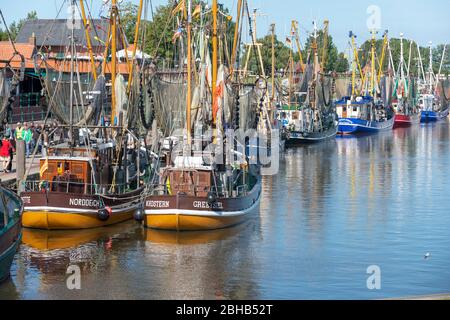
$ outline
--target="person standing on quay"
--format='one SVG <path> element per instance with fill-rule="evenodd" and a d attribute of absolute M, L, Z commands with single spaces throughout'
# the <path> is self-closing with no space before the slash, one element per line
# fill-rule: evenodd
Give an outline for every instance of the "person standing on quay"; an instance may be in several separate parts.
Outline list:
<path fill-rule="evenodd" d="M 9 167 L 11 159 L 11 155 L 14 150 L 9 140 L 5 135 L 2 139 L 1 143 L 0 152 L 0 159 L 2 163 L 2 172 L 6 172 L 6 173 L 10 172 Z"/>
<path fill-rule="evenodd" d="M 15 130 L 15 137 L 16 141 L 19 140 L 23 140 L 23 138 L 24 128 L 23 128 L 21 123 L 19 122 L 16 127 Z"/>
<path fill-rule="evenodd" d="M 30 155 L 30 152 L 32 143 L 32 139 L 33 135 L 31 130 L 25 123 L 24 128 L 24 130 L 22 136 L 23 136 L 23 140 L 25 140 L 26 148 L 26 155 L 27 159 Z"/>

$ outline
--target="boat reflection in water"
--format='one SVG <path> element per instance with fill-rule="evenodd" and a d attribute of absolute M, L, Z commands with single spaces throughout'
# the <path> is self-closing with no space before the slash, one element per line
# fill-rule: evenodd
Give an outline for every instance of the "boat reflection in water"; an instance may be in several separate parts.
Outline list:
<path fill-rule="evenodd" d="M 25 228 L 23 232 L 23 243 L 32 248 L 42 251 L 46 251 L 66 249 L 75 248 L 84 244 L 97 241 L 104 241 L 108 242 L 110 240 L 116 235 L 129 231 L 133 228 L 136 228 L 136 224 L 132 222 L 129 223 L 116 225 L 108 227 L 103 227 L 91 229 L 77 230 L 58 230 L 53 231 Z"/>
<path fill-rule="evenodd" d="M 145 240 L 149 242 L 157 244 L 180 245 L 194 245 L 205 244 L 228 239 L 235 236 L 248 227 L 249 222 L 245 222 L 234 227 L 210 231 L 175 232 L 171 231 L 158 230 L 145 228 L 142 229 Z"/>
<path fill-rule="evenodd" d="M 211 231 L 175 232 L 147 229 L 142 230 L 145 239 L 141 251 L 144 261 L 142 265 L 135 269 L 140 275 L 140 286 L 147 289 L 147 293 L 143 292 L 139 294 L 145 298 L 160 299 L 242 299 L 259 296 L 255 271 L 258 258 L 251 245 L 259 240 L 254 236 L 259 234 L 259 216 L 253 215 L 250 220 L 234 227 Z M 240 281 L 243 277 L 246 281 Z"/>

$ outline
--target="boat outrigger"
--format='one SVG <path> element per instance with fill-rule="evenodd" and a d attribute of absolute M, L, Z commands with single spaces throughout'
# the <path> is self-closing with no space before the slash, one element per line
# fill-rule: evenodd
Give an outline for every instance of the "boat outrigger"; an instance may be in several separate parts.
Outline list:
<path fill-rule="evenodd" d="M 338 132 L 342 134 L 375 133 L 386 130 L 391 130 L 394 125 L 394 112 L 392 108 L 383 101 L 378 93 L 378 89 L 375 60 L 375 31 L 372 31 L 371 54 L 372 58 L 371 63 L 370 70 L 364 74 L 359 63 L 358 53 L 355 43 L 355 35 L 350 31 L 350 36 L 354 53 L 352 82 L 352 97 L 347 96 L 336 102 L 336 108 L 339 119 L 339 125 Z M 362 85 L 366 87 L 360 90 L 366 94 L 359 94 L 356 90 L 355 80 L 356 68 L 358 65 L 360 74 L 362 81 Z M 370 87 L 366 86 L 366 83 L 370 76 Z M 385 43 L 386 45 L 387 32 L 385 34 Z"/>

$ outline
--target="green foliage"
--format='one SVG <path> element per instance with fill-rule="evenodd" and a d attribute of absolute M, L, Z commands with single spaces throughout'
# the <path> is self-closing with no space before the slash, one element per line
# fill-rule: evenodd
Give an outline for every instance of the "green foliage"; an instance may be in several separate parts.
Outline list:
<path fill-rule="evenodd" d="M 338 72 L 339 73 L 343 73 L 349 71 L 349 62 L 345 54 L 343 53 L 339 53 L 338 58 L 337 56 L 336 62 L 334 66 L 334 71 Z"/>
<path fill-rule="evenodd" d="M 154 14 L 153 19 L 148 25 L 145 31 L 146 33 L 146 39 L 144 51 L 161 62 L 165 62 L 168 66 L 173 62 L 174 56 L 174 46 L 172 42 L 172 38 L 176 27 L 176 20 L 173 19 L 171 14 L 173 7 L 169 5 L 162 5 L 157 7 Z"/>
<path fill-rule="evenodd" d="M 8 27 L 10 33 L 13 40 L 15 40 L 17 36 L 17 35 L 25 22 L 25 21 L 29 20 L 33 20 L 39 18 L 37 17 L 37 13 L 36 11 L 32 11 L 28 13 L 26 18 L 24 19 L 19 20 L 19 22 L 13 21 Z M 0 29 L 0 41 L 5 41 L 9 39 L 8 36 L 7 32 L 1 28 Z"/>
<path fill-rule="evenodd" d="M 121 4 L 119 8 L 120 18 L 121 25 L 123 29 L 129 44 L 134 43 L 135 31 L 136 21 L 137 23 L 138 6 L 130 2 L 126 2 Z"/>
<path fill-rule="evenodd" d="M 326 51 L 326 60 L 324 68 L 325 72 L 336 71 L 336 65 L 338 61 L 338 54 L 339 56 L 338 50 L 336 46 L 333 42 L 333 39 L 331 35 L 328 35 L 328 39 Z M 320 64 L 322 61 L 322 57 L 324 52 L 323 48 L 324 44 L 324 34 L 323 30 L 318 30 L 317 46 L 318 50 L 319 62 Z M 307 53 L 311 52 L 313 40 L 313 37 L 309 37 L 306 43 L 305 47 Z M 312 58 L 312 52 L 311 55 Z"/>
<path fill-rule="evenodd" d="M 274 47 L 275 51 L 275 71 L 288 68 L 289 61 L 290 57 L 290 48 L 286 46 L 283 42 L 279 41 L 275 35 Z M 272 67 L 272 35 L 268 35 L 263 38 L 256 40 L 263 46 L 260 46 L 262 58 L 266 75 L 270 75 Z M 259 65 L 259 60 L 257 52 L 253 48 L 248 63 L 248 70 L 255 74 L 260 74 Z M 248 47 L 247 47 L 240 64 L 245 65 L 245 60 L 247 56 L 248 51 Z M 294 58 L 298 61 L 298 54 L 294 54 Z"/>
<path fill-rule="evenodd" d="M 403 39 L 405 68 L 408 68 L 408 64 L 410 60 L 410 74 L 416 77 L 419 73 L 418 69 L 419 55 L 416 42 L 411 45 L 410 40 Z M 399 65 L 401 53 L 401 40 L 397 38 L 392 38 L 390 41 L 390 47 L 395 68 L 397 71 Z M 371 41 L 367 40 L 361 45 L 359 55 L 361 66 L 363 67 L 370 62 L 371 57 L 370 53 L 371 47 Z M 433 69 L 435 73 L 438 73 L 441 62 L 444 45 L 441 44 L 433 48 Z M 424 47 L 420 47 L 420 53 L 424 70 L 426 73 L 429 65 L 429 48 Z M 450 74 L 450 56 L 447 51 L 442 68 L 442 74 Z M 383 43 L 383 39 L 376 40 L 376 56 L 378 60 L 381 59 Z M 386 48 L 385 58 L 383 62 L 383 72 L 386 71 L 389 65 L 389 54 Z M 411 60 L 410 57 L 410 47 L 411 49 Z M 421 77 L 423 73 L 420 71 Z M 378 62 L 377 64 L 377 70 L 378 68 Z"/>

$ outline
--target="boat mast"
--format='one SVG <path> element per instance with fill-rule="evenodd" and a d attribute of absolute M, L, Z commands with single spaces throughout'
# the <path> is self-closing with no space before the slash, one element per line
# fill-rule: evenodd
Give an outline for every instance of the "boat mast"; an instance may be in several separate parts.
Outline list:
<path fill-rule="evenodd" d="M 111 25 L 111 37 L 112 35 L 111 44 L 111 125 L 115 125 L 116 102 L 115 86 L 116 70 L 116 30 L 117 32 L 116 21 L 118 12 L 117 9 L 117 0 L 112 0 L 110 21 Z"/>
<path fill-rule="evenodd" d="M 399 68 L 398 72 L 400 76 L 400 79 L 403 80 L 404 78 L 404 51 L 403 38 L 404 34 L 402 32 L 400 35 L 400 61 Z"/>
<path fill-rule="evenodd" d="M 386 50 L 388 46 L 388 30 L 386 30 L 384 34 L 384 38 L 382 52 L 381 57 L 379 62 L 379 66 L 378 77 L 377 79 L 379 83 L 380 82 L 383 68 L 385 58 Z"/>
<path fill-rule="evenodd" d="M 298 21 L 294 20 L 293 19 L 291 26 L 291 32 L 293 37 L 295 37 L 295 39 L 299 55 L 300 65 L 301 69 L 301 73 L 305 71 L 305 66 L 303 62 L 303 59 L 301 47 L 299 36 L 298 27 Z"/>
<path fill-rule="evenodd" d="M 236 59 L 237 53 L 237 49 L 239 41 L 240 35 L 239 33 L 241 16 L 243 11 L 243 0 L 238 0 L 237 11 L 237 16 L 236 20 L 234 37 L 233 44 L 230 71 L 231 76 L 235 70 Z"/>
<path fill-rule="evenodd" d="M 289 63 L 290 61 L 289 72 L 289 110 L 291 110 L 292 98 L 293 80 L 294 65 L 293 52 L 293 45 L 291 40 L 290 45 L 290 56 Z"/>
<path fill-rule="evenodd" d="M 372 30 L 371 49 L 371 84 L 370 89 L 373 98 L 375 98 L 375 74 L 376 70 L 375 65 L 375 35 L 376 31 L 374 30 Z"/>
<path fill-rule="evenodd" d="M 352 74 L 353 77 L 352 82 L 352 95 L 354 96 L 356 93 L 356 68 L 358 68 L 361 79 L 361 90 L 365 83 L 365 74 L 363 74 L 363 73 L 359 59 L 358 49 L 356 46 L 356 42 L 355 40 L 356 36 L 351 30 L 349 33 L 351 40 L 351 44 L 353 51 L 354 65 L 355 63 L 353 70 L 354 75 Z"/>
<path fill-rule="evenodd" d="M 137 19 L 135 28 L 134 43 L 133 49 L 132 53 L 131 66 L 129 73 L 128 87 L 127 89 L 128 93 L 130 91 L 133 79 L 133 74 L 134 64 L 133 64 L 136 54 L 138 42 L 140 23 L 141 25 L 141 18 L 143 6 L 143 0 L 140 0 L 140 1 L 138 9 Z M 127 48 L 124 48 L 126 57 L 128 57 L 128 53 Z"/>
<path fill-rule="evenodd" d="M 323 42 L 322 57 L 321 70 L 324 72 L 326 68 L 325 64 L 326 64 L 327 53 L 328 47 L 328 36 L 329 24 L 329 20 L 325 20 L 324 23 L 323 38 Z"/>
<path fill-rule="evenodd" d="M 272 51 L 271 72 L 272 92 L 271 99 L 272 103 L 275 99 L 275 24 L 271 24 L 271 46 L 272 44 L 271 51 Z"/>
<path fill-rule="evenodd" d="M 95 63 L 90 36 L 88 28 L 86 15 L 84 7 L 84 4 L 83 0 L 79 0 L 80 4 L 81 13 L 85 30 L 86 41 L 88 49 L 90 59 L 91 63 L 93 76 L 94 80 L 97 80 L 97 73 Z"/>
<path fill-rule="evenodd" d="M 212 35 L 212 110 L 214 110 L 214 106 L 216 99 L 217 95 L 216 88 L 217 79 L 218 61 L 218 46 L 217 27 L 217 23 L 218 5 L 217 0 L 213 0 L 212 5 L 213 26 Z M 217 120 L 217 114 L 213 114 L 213 129 L 215 132 L 215 136 L 217 136 L 216 128 Z"/>
<path fill-rule="evenodd" d="M 430 40 L 429 45 L 429 82 L 429 94 L 432 94 L 433 92 L 433 56 L 432 47 L 432 43 Z"/>
<path fill-rule="evenodd" d="M 70 74 L 70 89 L 69 102 L 70 106 L 69 117 L 69 122 L 70 126 L 69 131 L 69 137 L 70 141 L 69 144 L 71 148 L 74 144 L 73 133 L 73 102 L 74 98 L 73 95 L 74 91 L 73 80 L 74 65 L 75 45 L 74 37 L 75 19 L 75 0 L 71 0 L 71 7 L 72 11 L 71 12 L 72 16 L 71 33 L 71 51 Z"/>
<path fill-rule="evenodd" d="M 191 74 L 192 70 L 192 58 L 191 35 L 191 24 L 192 20 L 191 11 L 191 0 L 187 0 L 187 17 L 188 15 L 187 22 L 187 84 L 186 107 L 186 119 L 187 139 L 189 146 L 191 143 L 191 104 L 192 76 Z M 215 89 L 215 83 L 213 80 L 213 85 Z"/>

